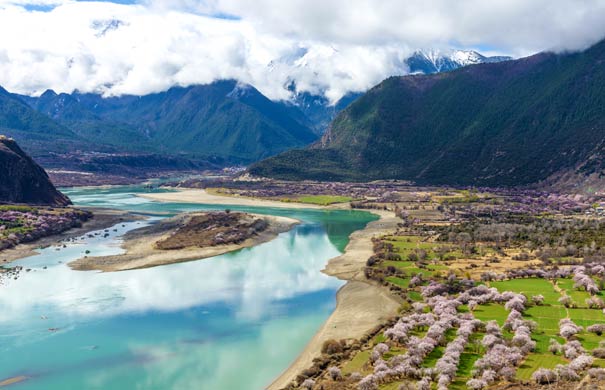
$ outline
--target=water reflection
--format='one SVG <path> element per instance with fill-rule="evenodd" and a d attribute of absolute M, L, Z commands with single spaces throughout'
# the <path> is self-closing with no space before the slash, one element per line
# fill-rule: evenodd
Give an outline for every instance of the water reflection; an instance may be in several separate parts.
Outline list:
<path fill-rule="evenodd" d="M 63 248 L 47 248 L 38 255 L 19 262 L 32 270 L 0 287 L 0 380 L 20 375 L 28 376 L 28 380 L 15 386 L 24 389 L 107 388 L 150 389 L 261 389 L 290 363 L 333 309 L 335 293 L 342 283 L 319 272 L 329 258 L 338 255 L 351 231 L 362 227 L 371 218 L 360 213 L 254 209 L 254 211 L 279 214 L 301 219 L 304 223 L 268 243 L 210 259 L 147 269 L 112 273 L 71 271 L 65 264 L 82 256 L 88 249 L 94 256 L 121 252 L 119 238 L 125 231 L 145 224 L 141 222 L 120 224 L 105 238 L 100 235 L 77 240 Z M 78 195 L 70 194 L 79 204 L 119 207 L 141 211 L 167 213 L 203 208 L 222 208 L 185 204 L 161 204 L 134 197 L 131 189 L 106 189 L 99 193 L 80 189 Z"/>
<path fill-rule="evenodd" d="M 11 288 L 6 288 L 0 296 L 0 325 L 38 315 L 41 306 L 58 316 L 107 316 L 130 312 L 181 310 L 220 301 L 238 308 L 237 315 L 242 318 L 257 319 L 278 308 L 272 302 L 308 292 L 329 288 L 338 288 L 340 281 L 317 272 L 323 268 L 326 259 L 339 253 L 324 234 L 320 236 L 318 228 L 301 227 L 280 235 L 277 239 L 259 246 L 205 260 L 139 270 L 109 273 L 73 272 L 64 264 L 81 256 L 84 248 L 91 251 L 91 255 L 102 255 L 116 253 L 120 250 L 114 242 L 106 246 L 89 240 L 82 244 L 71 245 L 58 253 L 54 248 L 46 248 L 41 255 L 19 262 L 25 267 L 31 267 L 34 271 L 22 274 L 19 280 L 9 282 Z"/>

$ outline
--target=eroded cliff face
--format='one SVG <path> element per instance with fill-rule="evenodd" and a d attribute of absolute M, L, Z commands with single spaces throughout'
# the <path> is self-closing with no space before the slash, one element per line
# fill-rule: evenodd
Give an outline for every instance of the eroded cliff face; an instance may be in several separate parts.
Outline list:
<path fill-rule="evenodd" d="M 14 140 L 0 135 L 0 203 L 21 203 L 38 205 L 65 206 L 71 204 L 69 198 L 57 190 L 52 183 L 44 169 L 31 159 L 17 144 Z"/>

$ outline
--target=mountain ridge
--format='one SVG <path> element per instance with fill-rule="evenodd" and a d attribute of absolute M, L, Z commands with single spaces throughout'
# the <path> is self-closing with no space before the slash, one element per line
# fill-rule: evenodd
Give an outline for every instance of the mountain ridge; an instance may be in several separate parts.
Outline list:
<path fill-rule="evenodd" d="M 280 153 L 286 150 L 303 147 L 318 139 L 323 134 L 329 123 L 337 114 L 363 94 L 349 93 L 333 105 L 325 96 L 298 91 L 295 82 L 287 86 L 294 99 L 290 101 L 271 101 L 252 86 L 233 80 L 221 80 L 209 84 L 172 87 L 165 91 L 141 96 L 127 95 L 108 97 L 92 93 L 58 93 L 49 89 L 37 97 L 11 94 L 4 90 L 0 99 L 0 127 L 7 134 L 16 138 L 29 153 L 44 162 L 54 160 L 58 164 L 66 159 L 57 155 L 74 154 L 85 155 L 99 152 L 109 154 L 123 154 L 162 155 L 227 164 L 248 164 Z M 475 57 L 482 59 L 487 58 L 473 51 Z M 16 123 L 15 118 L 24 118 L 23 123 Z M 454 66 L 462 66 L 460 61 Z M 3 116 L 5 110 L 11 111 Z"/>
<path fill-rule="evenodd" d="M 358 99 L 335 119 L 321 141 L 306 149 L 288 152 L 253 165 L 249 172 L 261 176 L 296 179 L 345 180 L 404 179 L 423 184 L 520 185 L 538 182 L 561 170 L 581 164 L 591 156 L 603 153 L 603 134 L 601 130 L 605 128 L 605 67 L 599 66 L 605 63 L 605 40 L 583 52 L 562 54 L 542 53 L 518 60 L 468 66 L 453 71 L 429 75 L 415 75 L 389 78 Z"/>
<path fill-rule="evenodd" d="M 512 60 L 510 56 L 485 56 L 474 50 L 416 50 L 401 63 L 407 67 L 410 74 L 430 74 L 451 71 L 465 66 L 482 63 L 492 63 Z M 325 91 L 315 94 L 305 91 L 299 91 L 295 81 L 291 81 L 286 88 L 292 95 L 292 104 L 298 108 L 311 120 L 312 126 L 316 134 L 322 135 L 330 123 L 337 115 L 341 111 L 366 92 L 349 92 L 332 104 L 325 95 Z M 305 55 L 304 51 L 299 54 Z"/>
<path fill-rule="evenodd" d="M 419 73 L 428 74 L 451 71 L 466 66 L 484 63 L 492 63 L 508 61 L 514 59 L 509 56 L 486 56 L 474 50 L 457 50 L 453 49 L 444 51 L 431 49 L 432 50 L 417 50 L 409 57 L 405 61 L 410 68 L 410 74 Z"/>
<path fill-rule="evenodd" d="M 267 157 L 293 147 L 302 147 L 318 138 L 303 122 L 302 115 L 293 108 L 284 106 L 271 101 L 251 86 L 245 86 L 233 80 L 224 80 L 205 85 L 195 85 L 187 87 L 174 87 L 164 92 L 142 96 L 127 95 L 107 98 L 94 94 L 58 94 L 50 89 L 37 98 L 20 96 L 29 106 L 53 119 L 80 137 L 122 150 L 142 152 L 156 152 L 170 154 L 187 154 L 193 157 L 218 157 L 237 162 L 248 162 Z"/>

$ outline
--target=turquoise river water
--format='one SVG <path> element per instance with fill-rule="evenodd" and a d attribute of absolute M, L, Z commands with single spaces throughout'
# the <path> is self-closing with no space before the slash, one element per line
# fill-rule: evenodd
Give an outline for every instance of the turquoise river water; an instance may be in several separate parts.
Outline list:
<path fill-rule="evenodd" d="M 230 209 L 292 217 L 303 221 L 300 225 L 265 244 L 209 259 L 147 269 L 110 273 L 73 271 L 65 264 L 90 252 L 90 256 L 120 253 L 120 237 L 124 232 L 183 211 L 221 209 L 226 207 L 180 203 L 160 203 L 137 197 L 137 193 L 148 191 L 140 187 L 65 189 L 76 205 L 125 209 L 150 215 L 150 220 L 120 224 L 108 230 L 111 236 L 82 237 L 64 248 L 54 246 L 40 250 L 40 254 L 15 262 L 31 270 L 0 285 L 0 381 L 22 375 L 28 379 L 6 387 L 12 389 L 68 390 L 73 389 L 167 389 L 252 390 L 263 389 L 293 361 L 335 307 L 335 292 L 343 282 L 320 273 L 328 259 L 338 255 L 345 247 L 352 232 L 362 228 L 375 217 L 369 213 L 353 211 L 300 210 L 229 206 Z"/>

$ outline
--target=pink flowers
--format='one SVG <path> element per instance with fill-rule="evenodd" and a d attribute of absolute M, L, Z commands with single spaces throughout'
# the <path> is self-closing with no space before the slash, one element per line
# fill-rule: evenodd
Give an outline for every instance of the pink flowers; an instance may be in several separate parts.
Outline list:
<path fill-rule="evenodd" d="M 579 341 L 575 340 L 571 340 L 573 341 L 569 341 L 565 344 L 562 346 L 564 356 L 568 359 L 574 359 L 580 355 L 585 353 L 585 350 Z"/>
<path fill-rule="evenodd" d="M 485 381 L 486 380 L 473 378 L 466 382 L 467 387 L 472 390 L 481 390 L 487 387 L 488 385 L 489 384 Z"/>
<path fill-rule="evenodd" d="M 568 364 L 569 368 L 575 371 L 581 371 L 591 366 L 594 360 L 592 356 L 586 354 L 582 354 L 574 359 Z"/>
<path fill-rule="evenodd" d="M 505 307 L 506 310 L 510 311 L 515 310 L 519 312 L 521 312 L 525 311 L 525 307 L 526 299 L 522 294 L 518 294 L 506 302 Z"/>
<path fill-rule="evenodd" d="M 413 288 L 417 286 L 421 286 L 424 282 L 422 277 L 422 273 L 419 273 L 412 277 L 409 283 L 409 287 L 412 288 Z"/>
<path fill-rule="evenodd" d="M 551 339 L 549 350 L 554 353 L 562 349 L 565 357 L 572 360 L 568 365 L 557 365 L 555 370 L 539 369 L 532 375 L 532 379 L 539 384 L 550 384 L 559 381 L 576 381 L 580 379 L 579 373 L 585 370 L 591 366 L 594 360 L 592 356 L 588 355 L 578 340 L 569 341 L 561 347 L 555 340 Z M 568 319 L 560 320 L 561 329 L 565 328 L 569 328 L 572 335 L 580 328 Z M 596 377 L 600 376 L 601 372 L 592 371 L 592 375 Z"/>
<path fill-rule="evenodd" d="M 535 349 L 537 343 L 531 339 L 531 331 L 527 325 L 520 325 L 516 327 L 515 334 L 512 340 L 512 344 L 520 348 L 523 353 L 527 354 Z"/>
<path fill-rule="evenodd" d="M 576 288 L 583 288 L 592 295 L 598 295 L 599 289 L 595 281 L 591 277 L 586 274 L 586 269 L 584 266 L 574 267 L 574 274 L 573 279 L 575 283 L 574 286 Z"/>
<path fill-rule="evenodd" d="M 532 374 L 532 378 L 536 383 L 541 384 L 548 384 L 555 383 L 557 380 L 557 374 L 552 370 L 547 369 L 543 368 L 541 368 L 537 370 Z"/>
<path fill-rule="evenodd" d="M 532 301 L 534 304 L 539 306 L 543 305 L 545 299 L 543 295 L 539 294 L 531 297 Z"/>
<path fill-rule="evenodd" d="M 585 329 L 589 332 L 594 333 L 600 336 L 601 335 L 605 332 L 605 324 L 595 324 L 590 326 L 589 326 Z"/>
<path fill-rule="evenodd" d="M 559 321 L 559 330 L 560 328 L 559 334 L 564 338 L 568 340 L 573 336 L 581 332 L 582 331 L 582 327 L 576 325 L 572 320 L 566 318 Z"/>
<path fill-rule="evenodd" d="M 358 389 L 361 390 L 376 390 L 378 389 L 378 385 L 376 380 L 374 376 L 373 375 L 369 375 L 361 379 L 361 380 L 358 384 Z"/>
<path fill-rule="evenodd" d="M 373 350 L 378 353 L 381 356 L 388 352 L 390 348 L 389 347 L 387 344 L 383 343 L 380 343 L 376 345 Z"/>
<path fill-rule="evenodd" d="M 409 316 L 403 317 L 391 328 L 385 331 L 385 337 L 401 344 L 407 343 L 408 337 L 408 333 L 412 330 L 420 328 L 424 328 L 430 326 L 435 322 L 435 316 L 431 313 L 421 314 L 417 313 Z"/>
<path fill-rule="evenodd" d="M 439 390 L 447 390 L 455 377 L 461 354 L 462 354 L 471 334 L 472 334 L 475 328 L 480 322 L 476 320 L 465 320 L 460 323 L 457 333 L 457 337 L 450 343 L 447 346 L 442 357 L 436 362 L 435 369 L 439 372 L 438 387 Z"/>
<path fill-rule="evenodd" d="M 342 375 L 341 370 L 337 367 L 333 366 L 328 368 L 328 375 L 332 380 L 337 381 L 342 379 Z"/>
<path fill-rule="evenodd" d="M 42 208 L 41 209 L 19 206 L 14 206 L 17 208 L 13 210 L 0 209 L 0 249 L 9 248 L 19 243 L 31 241 L 41 237 L 59 233 L 73 227 L 80 226 L 82 222 L 90 218 L 92 214 L 71 209 L 56 209 L 50 210 Z"/>

